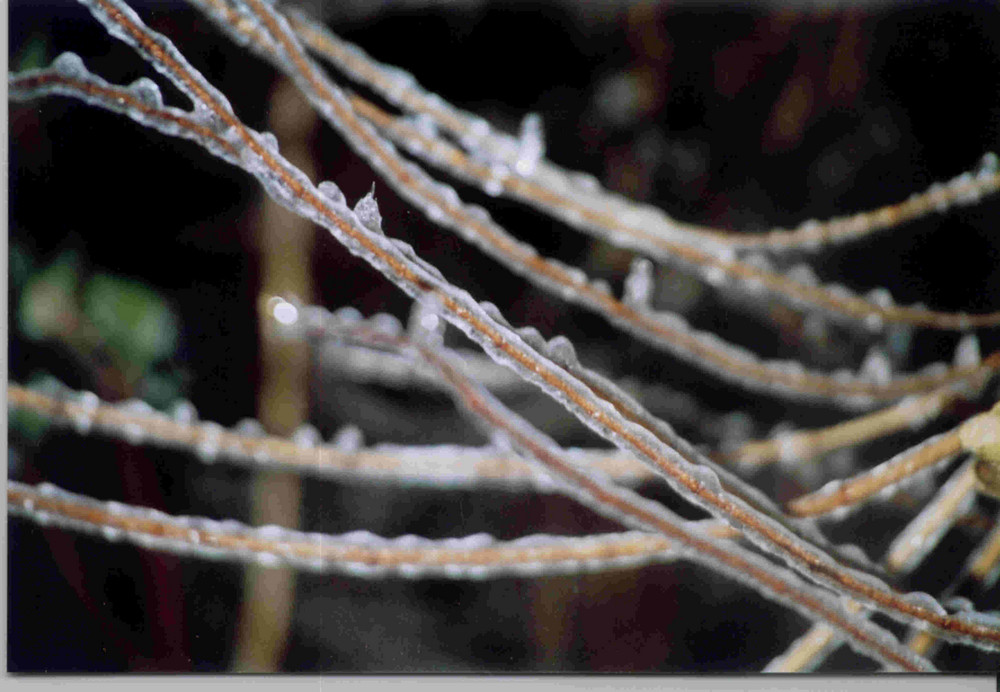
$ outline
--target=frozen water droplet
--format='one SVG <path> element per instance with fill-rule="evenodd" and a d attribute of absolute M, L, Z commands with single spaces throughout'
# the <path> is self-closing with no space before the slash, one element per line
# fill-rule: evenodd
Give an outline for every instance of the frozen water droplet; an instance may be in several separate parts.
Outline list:
<path fill-rule="evenodd" d="M 297 446 L 307 448 L 312 448 L 321 443 L 322 439 L 317 429 L 313 426 L 309 424 L 302 424 L 294 431 L 291 437 L 291 441 Z"/>
<path fill-rule="evenodd" d="M 122 530 L 116 527 L 108 526 L 102 526 L 100 530 L 102 537 L 109 542 L 113 542 L 117 541 L 121 538 L 123 533 Z"/>
<path fill-rule="evenodd" d="M 971 367 L 979 365 L 981 361 L 981 355 L 979 341 L 976 335 L 971 333 L 962 337 L 955 351 L 953 363 L 957 368 Z"/>
<path fill-rule="evenodd" d="M 175 403 L 170 410 L 170 417 L 176 422 L 183 425 L 190 425 L 198 421 L 198 416 L 197 410 L 191 402 L 186 400 L 182 400 Z"/>
<path fill-rule="evenodd" d="M 976 171 L 976 176 L 985 178 L 997 174 L 1000 169 L 1000 160 L 996 154 L 992 152 L 987 152 L 981 159 Z"/>
<path fill-rule="evenodd" d="M 223 432 L 223 428 L 219 424 L 212 422 L 208 422 L 203 425 L 201 429 L 203 435 L 196 445 L 196 453 L 203 463 L 214 463 L 219 452 L 221 436 Z"/>
<path fill-rule="evenodd" d="M 279 148 L 278 140 L 273 133 L 265 131 L 265 132 L 260 133 L 260 138 L 265 148 L 272 152 L 277 152 Z"/>
<path fill-rule="evenodd" d="M 145 429 L 140 425 L 136 423 L 130 423 L 123 426 L 121 430 L 127 442 L 131 444 L 136 445 L 142 442 L 146 435 Z"/>
<path fill-rule="evenodd" d="M 639 310 L 645 310 L 649 308 L 653 290 L 653 270 L 652 261 L 640 257 L 633 260 L 630 270 L 625 280 L 623 302 L 630 307 Z"/>
<path fill-rule="evenodd" d="M 818 278 L 813 269 L 808 264 L 800 263 L 791 268 L 787 273 L 787 276 L 794 281 L 806 286 L 816 286 L 819 282 Z"/>
<path fill-rule="evenodd" d="M 324 197 L 338 205 L 342 205 L 346 206 L 346 198 L 342 191 L 337 184 L 331 181 L 321 181 L 318 186 L 318 190 Z"/>
<path fill-rule="evenodd" d="M 258 565 L 269 568 L 278 567 L 281 563 L 281 558 L 273 553 L 267 552 L 257 552 L 255 555 L 255 560 Z"/>
<path fill-rule="evenodd" d="M 77 398 L 77 403 L 82 410 L 74 413 L 72 420 L 74 428 L 81 434 L 86 434 L 90 429 L 92 425 L 95 412 L 100 404 L 100 400 L 94 392 L 85 391 L 80 393 Z"/>
<path fill-rule="evenodd" d="M 542 121 L 540 115 L 536 113 L 526 114 L 522 121 L 519 135 L 517 156 L 514 169 L 521 175 L 527 176 L 534 172 L 534 170 L 544 153 L 545 146 L 542 128 Z"/>
<path fill-rule="evenodd" d="M 722 487 L 717 475 L 710 468 L 699 466 L 693 466 L 687 471 L 709 492 L 716 495 L 723 495 Z"/>
<path fill-rule="evenodd" d="M 555 361 L 563 365 L 576 365 L 578 361 L 574 347 L 567 337 L 560 335 L 551 339 L 548 344 L 548 353 Z"/>
<path fill-rule="evenodd" d="M 591 288 L 599 293 L 609 296 L 612 294 L 611 284 L 605 279 L 596 279 L 591 282 Z"/>
<path fill-rule="evenodd" d="M 892 380 L 892 369 L 890 361 L 884 352 L 879 347 L 873 347 L 869 351 L 862 365 L 860 374 L 863 379 L 878 385 L 886 385 Z"/>
<path fill-rule="evenodd" d="M 904 598 L 910 604 L 940 616 L 945 616 L 947 613 L 943 606 L 935 599 L 930 595 L 924 592 L 912 592 L 905 595 Z"/>
<path fill-rule="evenodd" d="M 64 52 L 55 58 L 51 64 L 51 69 L 57 73 L 65 77 L 76 78 L 81 78 L 87 76 L 87 70 L 80 56 L 72 52 Z"/>
<path fill-rule="evenodd" d="M 373 328 L 377 331 L 388 336 L 397 337 L 402 333 L 402 325 L 399 319 L 393 315 L 385 313 L 378 313 L 371 318 L 370 322 Z"/>
<path fill-rule="evenodd" d="M 330 444 L 335 447 L 338 451 L 346 453 L 353 453 L 358 451 L 363 445 L 363 435 L 361 431 L 357 426 L 351 425 L 347 425 L 340 429 L 332 439 Z"/>
<path fill-rule="evenodd" d="M 364 320 L 363 317 L 357 309 L 351 306 L 346 306 L 338 309 L 331 315 L 336 324 L 344 326 L 348 326 L 355 325 Z"/>
<path fill-rule="evenodd" d="M 382 218 L 376 201 L 374 195 L 374 185 L 371 191 L 361 198 L 354 207 L 354 211 L 361 223 L 369 230 L 379 234 L 383 234 L 382 227 Z"/>
<path fill-rule="evenodd" d="M 502 194 L 504 187 L 504 182 L 509 175 L 509 170 L 505 165 L 498 163 L 492 163 L 489 168 L 490 169 L 489 176 L 482 184 L 483 190 L 492 197 L 496 197 Z"/>
<path fill-rule="evenodd" d="M 143 104 L 151 108 L 158 109 L 163 107 L 163 101 L 161 92 L 157 84 L 148 78 L 143 77 L 134 81 L 129 87 L 129 91 Z"/>
<path fill-rule="evenodd" d="M 234 426 L 233 431 L 238 434 L 245 437 L 260 437 L 265 435 L 264 429 L 260 422 L 252 418 L 243 418 Z"/>
<path fill-rule="evenodd" d="M 410 338 L 416 341 L 430 345 L 438 345 L 442 343 L 446 324 L 445 320 L 441 317 L 438 304 L 435 300 L 427 298 L 415 300 L 410 313 L 407 330 Z"/>
<path fill-rule="evenodd" d="M 117 408 L 129 413 L 140 416 L 149 416 L 154 413 L 153 407 L 141 399 L 133 398 L 122 402 L 117 405 Z"/>

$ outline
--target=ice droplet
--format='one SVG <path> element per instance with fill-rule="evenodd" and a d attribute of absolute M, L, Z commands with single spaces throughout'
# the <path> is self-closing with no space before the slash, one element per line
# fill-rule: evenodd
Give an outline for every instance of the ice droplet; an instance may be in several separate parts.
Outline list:
<path fill-rule="evenodd" d="M 987 152 L 981 159 L 975 173 L 977 177 L 985 178 L 997 174 L 1000 170 L 1000 160 L 996 154 L 992 152 Z"/>
<path fill-rule="evenodd" d="M 307 448 L 312 448 L 321 443 L 322 439 L 317 429 L 313 426 L 309 424 L 302 424 L 294 431 L 291 437 L 291 441 L 297 446 Z"/>
<path fill-rule="evenodd" d="M 792 267 L 787 273 L 788 278 L 796 282 L 806 286 L 818 286 L 819 280 L 811 266 L 801 263 Z"/>
<path fill-rule="evenodd" d="M 157 84 L 150 79 L 145 77 L 141 77 L 133 82 L 128 88 L 131 93 L 143 104 L 151 108 L 159 109 L 163 107 L 163 101 L 161 92 Z"/>
<path fill-rule="evenodd" d="M 73 424 L 75 429 L 81 434 L 86 434 L 90 429 L 92 425 L 95 412 L 100 404 L 100 400 L 95 393 L 88 391 L 79 392 L 77 399 L 78 406 L 83 410 L 73 415 Z"/>
<path fill-rule="evenodd" d="M 438 306 L 435 301 L 428 299 L 416 299 L 413 304 L 408 321 L 407 332 L 412 340 L 430 345 L 440 345 L 443 341 L 444 332 L 446 323 L 439 313 Z"/>
<path fill-rule="evenodd" d="M 272 152 L 277 152 L 279 148 L 278 140 L 273 133 L 265 131 L 265 132 L 260 133 L 260 138 L 265 148 Z"/>
<path fill-rule="evenodd" d="M 318 190 L 324 197 L 338 205 L 342 205 L 346 206 L 346 198 L 344 194 L 337 184 L 331 181 L 321 181 L 318 186 Z"/>
<path fill-rule="evenodd" d="M 260 422 L 252 418 L 243 418 L 233 428 L 234 432 L 242 436 L 249 437 L 260 437 L 265 435 L 264 429 Z"/>
<path fill-rule="evenodd" d="M 86 76 L 87 70 L 80 56 L 72 52 L 64 52 L 55 58 L 51 64 L 51 69 L 62 76 L 74 78 L 78 78 Z"/>
<path fill-rule="evenodd" d="M 929 594 L 924 592 L 912 592 L 905 595 L 904 600 L 910 604 L 939 616 L 944 616 L 947 614 L 943 606 Z"/>
<path fill-rule="evenodd" d="M 370 319 L 371 326 L 377 331 L 388 336 L 397 337 L 402 333 L 402 325 L 399 319 L 393 315 L 386 313 L 378 313 Z"/>
<path fill-rule="evenodd" d="M 170 417 L 177 423 L 184 425 L 190 425 L 198 421 L 198 414 L 196 408 L 190 401 L 184 400 L 180 400 L 173 405 L 170 412 Z"/>
<path fill-rule="evenodd" d="M 213 422 L 207 422 L 202 428 L 203 436 L 196 445 L 196 453 L 203 463 L 214 463 L 219 452 L 220 440 L 223 430 L 222 426 Z"/>
<path fill-rule="evenodd" d="M 330 444 L 340 451 L 346 453 L 352 453 L 357 451 L 363 446 L 363 435 L 360 429 L 354 425 L 347 425 L 338 430 L 332 439 Z"/>
<path fill-rule="evenodd" d="M 562 365 L 575 365 L 578 363 L 574 346 L 567 337 L 560 335 L 551 339 L 548 344 L 548 354 L 557 362 Z"/>

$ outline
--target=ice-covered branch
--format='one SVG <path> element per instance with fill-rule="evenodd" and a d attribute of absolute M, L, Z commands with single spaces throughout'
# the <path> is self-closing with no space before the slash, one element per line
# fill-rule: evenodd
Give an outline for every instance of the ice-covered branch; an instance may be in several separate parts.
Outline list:
<path fill-rule="evenodd" d="M 636 568 L 647 564 L 676 560 L 682 553 L 664 537 L 640 531 L 579 537 L 536 535 L 504 542 L 485 534 L 438 540 L 409 536 L 386 539 L 361 530 L 340 535 L 299 532 L 275 526 L 252 527 L 230 520 L 218 521 L 202 517 L 177 517 L 147 508 L 97 500 L 68 492 L 47 483 L 35 486 L 8 480 L 8 512 L 44 526 L 57 526 L 96 535 L 111 541 L 123 540 L 144 548 L 203 558 L 255 563 L 271 567 L 285 565 L 316 572 L 344 574 L 367 578 L 409 578 L 487 579 L 503 576 L 541 576 Z M 723 540 L 734 532 L 717 522 L 691 522 L 692 528 Z"/>
<path fill-rule="evenodd" d="M 845 568 L 821 550 L 817 550 L 744 503 L 723 492 L 711 470 L 695 467 L 644 429 L 624 419 L 614 407 L 530 345 L 504 321 L 493 305 L 480 305 L 465 292 L 447 283 L 437 270 L 418 258 L 409 246 L 387 239 L 373 223 L 348 208 L 330 187 L 320 191 L 280 155 L 272 139 L 247 129 L 232 112 L 227 101 L 183 60 L 165 38 L 148 30 L 133 12 L 115 0 L 93 0 L 86 3 L 109 30 L 138 49 L 198 104 L 195 108 L 239 150 L 242 167 L 253 174 L 278 202 L 326 227 L 348 249 L 372 265 L 414 298 L 427 301 L 442 315 L 500 360 L 543 388 L 591 428 L 657 470 L 680 494 L 730 522 L 762 548 L 779 556 L 802 573 L 905 622 L 921 622 L 948 638 L 995 648 L 1000 646 L 1000 627 L 948 614 L 934 602 L 898 594 L 878 579 Z M 297 58 L 300 48 L 288 38 L 280 19 L 265 4 L 251 3 L 288 58 Z M 376 140 L 362 136 L 362 144 L 370 145 Z"/>

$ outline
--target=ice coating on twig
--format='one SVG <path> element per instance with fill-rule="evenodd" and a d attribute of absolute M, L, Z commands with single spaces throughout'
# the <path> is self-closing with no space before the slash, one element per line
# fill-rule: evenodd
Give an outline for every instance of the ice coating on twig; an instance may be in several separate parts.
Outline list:
<path fill-rule="evenodd" d="M 356 235 L 336 223 L 339 229 L 337 233 L 349 248 L 357 251 L 388 274 L 393 276 L 414 295 L 427 291 L 427 285 L 434 285 L 434 275 L 418 264 L 403 264 L 406 272 L 397 267 L 401 255 L 389 252 L 388 247 L 362 235 Z M 314 199 L 310 188 L 304 185 L 298 176 L 285 170 L 278 185 L 269 185 L 268 174 L 275 175 L 279 169 L 274 156 L 265 150 L 255 149 L 249 153 L 240 152 L 249 170 L 256 173 L 276 198 L 294 207 L 290 200 L 297 194 L 312 207 Z M 552 386 L 552 381 L 544 378 L 554 373 L 544 360 L 532 357 L 529 368 L 522 359 L 527 358 L 516 336 L 501 332 L 505 347 L 494 341 L 492 348 L 496 355 L 502 358 L 504 353 L 517 362 L 510 362 L 527 376 L 540 383 L 544 380 Z M 470 335 L 477 334 L 476 321 L 484 317 L 462 292 L 451 292 L 451 288 L 435 287 L 453 303 L 460 305 L 465 320 L 460 320 Z M 559 397 L 564 403 L 586 394 L 564 381 L 553 388 L 566 396 Z M 614 421 L 615 417 L 606 406 L 590 401 L 585 408 L 590 416 L 602 409 L 603 420 Z M 616 422 L 613 437 L 620 442 L 630 438 L 635 434 L 626 432 L 628 427 Z M 230 120 L 225 113 L 213 108 L 213 113 L 223 120 Z M 326 214 L 305 211 L 306 216 L 320 218 Z M 479 339 L 488 349 L 492 346 L 484 339 Z M 354 218 L 354 214 L 346 215 L 341 220 Z M 597 427 L 605 428 L 603 422 Z M 456 302 L 456 296 L 462 299 Z"/>

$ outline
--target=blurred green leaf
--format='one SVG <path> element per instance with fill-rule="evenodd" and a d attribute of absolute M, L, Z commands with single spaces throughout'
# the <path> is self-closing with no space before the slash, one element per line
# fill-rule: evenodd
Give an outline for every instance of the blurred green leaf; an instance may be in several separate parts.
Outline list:
<path fill-rule="evenodd" d="M 83 312 L 97 329 L 101 338 L 115 354 L 128 364 L 144 369 L 157 360 L 171 355 L 176 347 L 178 327 L 176 317 L 166 302 L 157 293 L 138 282 L 126 280 L 104 274 L 97 274 L 85 285 L 83 301 Z"/>
<path fill-rule="evenodd" d="M 45 34 L 36 34 L 29 39 L 18 55 L 11 63 L 11 71 L 18 72 L 31 69 L 38 69 L 46 66 L 49 62 L 48 55 L 48 46 Z"/>
<path fill-rule="evenodd" d="M 75 252 L 69 251 L 64 253 L 49 266 L 27 280 L 20 302 L 18 314 L 19 327 L 28 339 L 42 340 L 63 334 L 70 330 L 77 310 L 75 295 L 79 281 L 79 261 Z"/>

